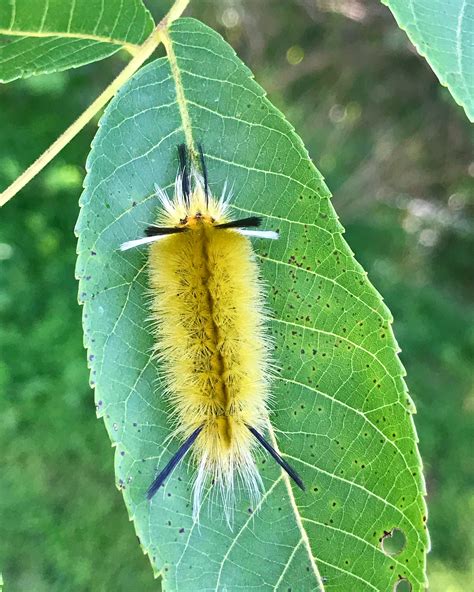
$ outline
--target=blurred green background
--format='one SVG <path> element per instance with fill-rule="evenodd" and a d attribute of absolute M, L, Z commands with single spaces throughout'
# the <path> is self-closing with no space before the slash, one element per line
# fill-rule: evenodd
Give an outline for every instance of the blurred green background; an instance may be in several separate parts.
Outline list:
<path fill-rule="evenodd" d="M 471 132 L 466 117 L 396 25 L 388 9 L 374 0 L 211 1 L 195 0 L 187 14 L 200 18 L 223 34 L 299 132 L 334 195 L 334 204 L 345 228 L 347 240 L 393 312 L 395 331 L 408 373 L 408 384 L 419 411 L 416 419 L 428 488 L 429 522 L 433 548 L 428 560 L 431 591 L 466 592 L 472 583 L 474 512 L 472 444 L 474 404 L 471 369 L 474 345 L 472 291 L 474 161 Z M 47 169 L 2 210 L 0 222 L 0 453 L 0 563 L 7 592 L 150 591 L 160 589 L 136 540 L 119 492 L 114 488 L 113 455 L 105 429 L 95 416 L 84 353 L 74 268 L 76 240 L 73 233 L 87 154 L 97 123 L 91 124 Z M 91 101 L 123 66 L 126 56 L 119 56 L 76 70 L 0 86 L 0 190 L 6 187 Z"/>

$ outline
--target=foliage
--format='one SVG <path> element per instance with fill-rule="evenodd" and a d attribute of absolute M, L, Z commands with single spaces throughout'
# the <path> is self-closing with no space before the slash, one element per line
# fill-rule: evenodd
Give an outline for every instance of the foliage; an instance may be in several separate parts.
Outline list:
<path fill-rule="evenodd" d="M 129 0 L 125 3 L 105 2 L 91 2 L 87 0 L 37 0 L 33 2 L 26 0 L 12 0 L 0 3 L 0 35 L 6 35 L 6 43 L 0 46 L 0 81 L 7 82 L 34 74 L 49 73 L 83 65 L 110 56 L 123 46 L 134 52 L 152 31 L 153 20 L 141 0 Z"/>
<path fill-rule="evenodd" d="M 432 77 L 411 53 L 387 17 L 371 3 L 362 18 L 314 11 L 309 6 L 268 11 L 254 3 L 234 12 L 197 2 L 195 12 L 218 28 L 225 22 L 225 33 L 268 88 L 273 88 L 273 98 L 292 118 L 336 190 L 336 203 L 357 253 L 395 312 L 398 333 L 419 411 L 422 450 L 426 460 L 434 543 L 433 556 L 441 559 L 431 574 L 431 590 L 445 590 L 441 574 L 452 566 L 462 569 L 470 555 L 467 482 L 470 435 L 469 364 L 473 341 L 468 329 L 469 233 L 464 229 L 467 212 L 465 193 L 468 186 L 469 145 L 464 126 L 432 81 Z M 129 589 L 125 575 L 141 590 L 155 589 L 110 484 L 111 474 L 97 479 L 110 458 L 99 425 L 92 423 L 78 337 L 78 316 L 71 298 L 73 245 L 72 226 L 76 208 L 69 195 L 77 188 L 78 170 L 58 163 L 2 213 L 2 315 L 9 320 L 1 325 L 0 346 L 8 352 L 0 375 L 7 394 L 4 417 L 16 419 L 2 424 L 2 472 L 10 484 L 0 512 L 4 545 L 0 552 L 9 589 Z M 104 81 L 112 64 L 22 84 L 2 95 L 0 158 L 1 183 L 4 187 L 64 125 Z M 75 465 L 84 457 L 83 471 L 91 492 L 75 486 L 62 495 L 64 482 L 56 480 L 54 489 L 42 480 L 43 473 L 70 475 L 70 443 L 74 444 Z M 84 163 L 87 136 L 64 154 L 69 162 Z M 88 492 L 84 508 L 58 521 L 58 508 L 79 507 Z M 63 409 L 65 395 L 73 404 L 73 414 L 48 421 Z M 294 47 L 304 56 L 299 65 L 284 59 Z M 76 533 L 84 533 L 84 541 L 96 535 L 101 548 L 89 548 Z M 75 343 L 75 347 L 48 352 L 57 338 L 60 343 Z M 82 449 L 95 433 L 93 459 Z M 15 550 L 27 541 L 31 544 L 20 560 Z M 112 508 L 105 525 L 98 507 Z M 41 446 L 46 431 L 64 425 Z M 247 17 L 254 24 L 253 37 L 248 37 Z M 461 575 L 450 578 L 462 591 Z M 52 323 L 59 312 L 65 321 L 62 325 Z M 28 134 L 18 134 L 18 119 Z M 32 283 L 42 298 L 33 298 Z M 71 426 L 77 427 L 77 436 L 71 438 Z M 102 568 L 93 570 L 100 555 Z M 21 457 L 14 454 L 20 441 Z M 352 39 L 350 47 L 339 39 Z M 14 373 L 18 359 L 25 360 Z M 31 330 L 43 324 L 41 333 Z M 57 96 L 63 91 L 67 102 Z"/>
<path fill-rule="evenodd" d="M 447 4 L 446 0 L 412 0 L 408 2 L 404 0 L 383 0 L 394 14 L 398 24 L 406 32 L 420 54 L 426 58 L 442 84 L 447 86 L 458 104 L 463 106 L 469 118 L 474 122 L 474 57 L 473 53 L 474 37 L 474 2 L 470 0 L 450 0 Z"/>
<path fill-rule="evenodd" d="M 166 46 L 168 57 L 148 65 L 119 92 L 104 116 L 89 159 L 81 215 L 78 222 L 80 298 L 84 303 L 84 325 L 97 406 L 116 449 L 116 476 L 142 544 L 168 589 L 188 590 L 249 585 L 291 586 L 298 579 L 301 589 L 324 588 L 320 576 L 336 582 L 338 589 L 385 589 L 405 575 L 416 590 L 423 588 L 425 538 L 423 492 L 410 413 L 413 407 L 405 391 L 387 311 L 343 241 L 327 190 L 290 127 L 268 101 L 228 45 L 200 23 L 183 19 L 174 23 Z M 306 494 L 289 491 L 276 466 L 261 466 L 266 491 L 257 515 L 243 498 L 236 513 L 234 532 L 216 517 L 223 513 L 215 501 L 198 529 L 192 522 L 190 496 L 194 471 L 182 468 L 171 478 L 164 495 L 147 504 L 144 494 L 158 463 L 168 451 L 167 439 L 171 429 L 161 388 L 152 388 L 159 370 L 151 356 L 152 338 L 146 322 L 146 259 L 141 252 L 117 253 L 118 243 L 140 235 L 141 229 L 156 216 L 155 182 L 172 187 L 176 168 L 175 145 L 185 140 L 204 143 L 213 187 L 218 196 L 226 180 L 233 184 L 235 215 L 264 215 L 269 228 L 278 228 L 283 240 L 271 245 L 256 245 L 272 313 L 271 327 L 281 371 L 274 387 L 274 423 L 279 442 L 308 485 Z M 403 531 L 407 541 L 401 553 L 389 558 L 379 543 L 396 525 Z M 213 558 L 212 565 L 198 560 L 203 552 Z M 272 555 L 277 565 L 260 561 Z"/>

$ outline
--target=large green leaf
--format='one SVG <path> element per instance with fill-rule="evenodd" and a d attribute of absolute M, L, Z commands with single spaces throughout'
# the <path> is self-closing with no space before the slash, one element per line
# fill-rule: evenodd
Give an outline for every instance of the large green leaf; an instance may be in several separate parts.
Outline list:
<path fill-rule="evenodd" d="M 153 19 L 140 0 L 3 0 L 0 4 L 0 81 L 7 82 L 34 74 L 46 73 L 63 70 L 92 62 L 111 55 L 124 46 L 133 50 L 135 45 L 141 43 L 153 29 Z"/>
<path fill-rule="evenodd" d="M 425 57 L 442 84 L 447 86 L 457 103 L 463 106 L 470 120 L 474 122 L 474 0 L 382 0 L 392 11 L 399 26 L 405 31 L 419 53 Z"/>
<path fill-rule="evenodd" d="M 80 283 L 80 300 L 84 305 L 84 331 L 99 417 L 103 417 L 116 452 L 116 477 L 140 540 L 166 590 L 279 590 L 388 591 L 405 575 L 417 592 L 424 588 L 424 565 L 428 542 L 425 526 L 424 488 L 412 417 L 414 407 L 407 393 L 392 331 L 390 314 L 343 239 L 328 190 L 293 129 L 265 97 L 248 70 L 219 35 L 193 19 L 181 19 L 171 26 L 172 52 L 142 69 L 117 95 L 103 116 L 87 165 L 88 170 L 77 228 L 79 237 L 77 273 Z M 202 509 L 200 528 L 191 521 L 191 489 L 195 468 L 183 464 L 150 504 L 144 495 L 156 471 L 177 447 L 178 442 L 164 443 L 171 430 L 156 361 L 151 357 L 152 338 L 148 321 L 146 252 L 118 252 L 120 242 L 142 235 L 144 226 L 155 219 L 158 206 L 154 183 L 171 190 L 177 169 L 176 145 L 185 140 L 185 132 L 204 144 L 212 191 L 218 195 L 227 181 L 233 188 L 233 215 L 263 215 L 267 228 L 280 230 L 281 239 L 270 244 L 256 239 L 254 245 L 268 289 L 268 304 L 274 316 L 270 323 L 281 373 L 274 385 L 273 426 L 280 449 L 302 475 L 307 487 L 306 493 L 294 489 L 273 462 L 259 462 L 266 490 L 258 508 L 250 508 L 245 496 L 237 504 L 234 530 L 228 529 L 216 500 Z M 407 538 L 403 551 L 393 556 L 385 554 L 380 540 L 395 527 Z"/>

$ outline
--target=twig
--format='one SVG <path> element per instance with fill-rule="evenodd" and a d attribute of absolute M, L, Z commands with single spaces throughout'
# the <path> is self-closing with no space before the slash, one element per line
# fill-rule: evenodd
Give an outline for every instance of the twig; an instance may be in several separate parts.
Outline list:
<path fill-rule="evenodd" d="M 115 79 L 61 136 L 42 153 L 40 157 L 0 194 L 0 206 L 4 205 L 24 187 L 73 139 L 114 95 L 118 90 L 142 65 L 151 55 L 158 45 L 162 42 L 161 33 L 169 24 L 181 16 L 190 0 L 176 0 L 167 14 L 159 23 L 150 35 L 141 46 L 139 50 L 129 63 Z"/>

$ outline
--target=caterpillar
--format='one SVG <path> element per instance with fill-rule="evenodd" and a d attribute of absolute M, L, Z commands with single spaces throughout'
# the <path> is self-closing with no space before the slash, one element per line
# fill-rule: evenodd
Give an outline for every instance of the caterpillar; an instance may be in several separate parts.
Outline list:
<path fill-rule="evenodd" d="M 152 297 L 152 318 L 155 322 L 156 340 L 154 351 L 163 369 L 166 396 L 170 404 L 173 427 L 172 436 L 182 441 L 179 449 L 154 479 L 147 492 L 147 499 L 151 499 L 191 448 L 197 468 L 193 497 L 193 518 L 198 519 L 204 487 L 211 481 L 221 492 L 226 516 L 232 515 L 235 483 L 240 481 L 248 491 L 252 500 L 257 501 L 263 486 L 254 458 L 255 446 L 263 447 L 300 488 L 305 489 L 301 478 L 263 436 L 269 418 L 268 405 L 270 390 L 270 341 L 265 328 L 265 311 L 262 285 L 250 238 L 278 239 L 278 232 L 258 229 L 263 219 L 255 216 L 231 221 L 229 214 L 230 201 L 225 188 L 218 200 L 211 194 L 202 145 L 195 154 L 182 143 L 178 148 L 178 166 L 173 199 L 169 198 L 165 191 L 155 186 L 161 209 L 156 222 L 145 229 L 143 237 L 123 243 L 120 247 L 123 251 L 143 245 L 149 245 L 149 280 Z"/>

